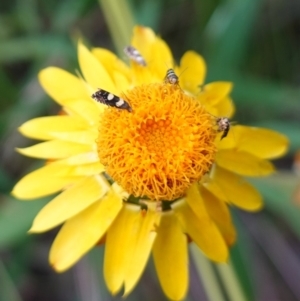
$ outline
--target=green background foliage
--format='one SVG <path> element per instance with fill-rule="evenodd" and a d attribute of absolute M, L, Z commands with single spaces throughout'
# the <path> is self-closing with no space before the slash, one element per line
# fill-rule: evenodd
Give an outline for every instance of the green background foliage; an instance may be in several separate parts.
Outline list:
<path fill-rule="evenodd" d="M 273 300 L 300 300 L 300 230 L 299 191 L 297 204 L 295 198 L 300 181 L 292 167 L 294 155 L 300 148 L 300 71 L 300 1 L 294 0 L 130 0 L 128 14 L 132 14 L 134 23 L 151 27 L 169 43 L 177 60 L 186 50 L 193 49 L 202 54 L 208 63 L 208 81 L 225 80 L 234 82 L 233 96 L 237 109 L 233 120 L 242 124 L 267 127 L 285 133 L 290 138 L 290 151 L 285 157 L 275 162 L 281 172 L 270 178 L 252 181 L 263 195 L 266 203 L 265 209 L 261 213 L 253 214 L 232 210 L 238 231 L 238 242 L 231 251 L 232 270 L 228 272 L 224 267 L 203 262 L 199 254 L 190 259 L 190 287 L 186 300 Z M 121 296 L 111 297 L 105 286 L 102 273 L 103 247 L 96 248 L 73 268 L 62 274 L 55 274 L 48 265 L 48 251 L 58 229 L 42 235 L 28 235 L 27 232 L 35 215 L 49 199 L 24 202 L 13 199 L 10 192 L 15 182 L 23 175 L 43 164 L 15 153 L 14 148 L 28 146 L 34 142 L 21 136 L 16 129 L 25 121 L 33 117 L 57 114 L 58 108 L 42 90 L 37 81 L 38 71 L 52 64 L 73 72 L 77 69 L 76 46 L 78 39 L 83 39 L 86 44 L 103 47 L 116 51 L 127 43 L 127 34 L 112 30 L 114 24 L 122 24 L 125 11 L 121 8 L 125 0 L 104 0 L 97 2 L 93 0 L 50 0 L 46 1 L 30 0 L 2 0 L 0 6 L 0 179 L 0 301 L 75 300 L 121 300 Z M 138 286 L 126 300 L 166 300 L 159 286 L 151 261 Z M 112 2 L 120 8 L 118 13 L 109 15 L 107 8 Z"/>

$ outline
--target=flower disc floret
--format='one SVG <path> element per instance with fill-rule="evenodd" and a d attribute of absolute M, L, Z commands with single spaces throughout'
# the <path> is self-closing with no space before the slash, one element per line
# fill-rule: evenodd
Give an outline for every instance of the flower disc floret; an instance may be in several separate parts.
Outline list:
<path fill-rule="evenodd" d="M 209 171 L 214 161 L 216 151 L 215 140 L 216 135 L 215 120 L 196 99 L 187 95 L 176 85 L 156 83 L 138 86 L 122 95 L 131 105 L 133 112 L 129 112 L 112 108 L 107 108 L 101 117 L 98 140 L 98 152 L 101 163 L 105 166 L 108 174 L 118 183 L 131 194 L 137 197 L 145 197 L 155 200 L 173 200 L 182 196 L 191 185 Z"/>

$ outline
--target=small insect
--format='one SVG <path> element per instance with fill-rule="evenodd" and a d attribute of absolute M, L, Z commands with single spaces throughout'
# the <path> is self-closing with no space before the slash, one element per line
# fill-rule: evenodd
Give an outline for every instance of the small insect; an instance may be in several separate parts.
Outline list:
<path fill-rule="evenodd" d="M 228 118 L 224 117 L 220 117 L 216 120 L 218 127 L 218 132 L 223 132 L 222 137 L 221 135 L 221 140 L 226 137 L 230 129 L 230 122 Z"/>
<path fill-rule="evenodd" d="M 126 110 L 130 112 L 132 112 L 132 109 L 128 103 L 123 99 L 105 90 L 101 89 L 98 88 L 98 92 L 97 90 L 91 97 L 98 102 L 99 102 L 106 105 L 120 109 Z"/>
<path fill-rule="evenodd" d="M 175 74 L 174 70 L 170 68 L 171 69 L 168 69 L 165 77 L 164 82 L 167 83 L 174 85 L 179 85 L 179 77 Z"/>
<path fill-rule="evenodd" d="M 124 52 L 127 56 L 130 59 L 136 63 L 141 66 L 145 66 L 147 65 L 145 60 L 138 50 L 132 46 L 127 46 L 124 48 Z"/>

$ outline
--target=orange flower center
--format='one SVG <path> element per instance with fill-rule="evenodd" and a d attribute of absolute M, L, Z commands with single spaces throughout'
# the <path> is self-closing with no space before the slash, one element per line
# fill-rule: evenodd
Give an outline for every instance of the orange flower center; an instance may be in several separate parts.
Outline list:
<path fill-rule="evenodd" d="M 120 110 L 115 108 L 107 108 L 101 117 L 98 141 L 98 150 L 100 161 L 106 168 L 107 173 L 128 192 L 136 197 L 146 197 L 153 200 L 173 200 L 183 196 L 192 183 L 201 179 L 210 169 L 216 152 L 215 139 L 217 133 L 215 127 L 215 120 L 196 99 L 187 95 L 176 85 L 162 83 L 164 84 L 149 84 L 136 87 L 126 93 L 124 97 L 131 106 L 133 111 Z"/>

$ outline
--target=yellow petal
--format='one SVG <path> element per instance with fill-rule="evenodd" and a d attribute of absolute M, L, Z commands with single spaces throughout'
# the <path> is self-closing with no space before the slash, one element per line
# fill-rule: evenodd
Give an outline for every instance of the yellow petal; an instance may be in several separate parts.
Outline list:
<path fill-rule="evenodd" d="M 203 83 L 206 75 L 206 64 L 202 56 L 197 53 L 193 51 L 187 51 L 181 59 L 180 64 L 180 74 L 179 72 L 180 80 L 180 84 L 183 89 L 188 91 L 196 95 L 200 92 L 200 87 Z"/>
<path fill-rule="evenodd" d="M 76 177 L 71 174 L 72 168 L 68 166 L 61 164 L 53 163 L 47 165 L 28 174 L 24 177 L 17 183 L 13 189 L 12 194 L 19 199 L 25 200 L 28 199 L 32 199 L 52 194 L 61 190 L 67 186 L 79 180 L 81 177 Z"/>
<path fill-rule="evenodd" d="M 88 125 L 80 118 L 73 117 L 69 116 L 51 116 L 47 117 L 34 118 L 28 121 L 23 124 L 19 127 L 19 131 L 25 136 L 35 139 L 45 140 L 49 140 L 54 138 L 51 133 L 54 132 L 76 131 L 86 129 Z"/>
<path fill-rule="evenodd" d="M 228 96 L 231 91 L 233 86 L 231 82 L 213 82 L 204 86 L 201 92 L 197 97 L 197 98 L 204 106 L 208 105 L 212 106 L 218 104 L 221 100 L 227 96 Z"/>
<path fill-rule="evenodd" d="M 114 182 L 111 187 L 112 187 L 112 188 L 115 192 L 116 194 L 120 195 L 123 201 L 127 200 L 129 198 L 130 194 L 119 185 L 115 182 Z"/>
<path fill-rule="evenodd" d="M 60 140 L 71 142 L 75 142 L 83 144 L 87 144 L 92 145 L 96 143 L 97 133 L 96 128 L 95 131 L 91 129 L 83 131 L 61 132 L 52 132 L 52 136 L 57 139 Z"/>
<path fill-rule="evenodd" d="M 86 164 L 75 166 L 73 167 L 72 174 L 77 176 L 83 176 L 96 175 L 101 173 L 105 171 L 105 169 L 103 165 L 99 162 L 95 162 L 97 163 Z"/>
<path fill-rule="evenodd" d="M 247 182 L 241 177 L 231 172 L 216 166 L 213 170 L 212 178 L 215 182 L 222 190 L 228 201 L 233 204 L 245 210 L 252 211 L 256 211 L 260 209 L 263 205 L 262 198 L 259 192 L 251 185 Z"/>
<path fill-rule="evenodd" d="M 90 98 L 88 99 L 80 99 L 72 100 L 74 101 L 68 103 L 68 106 L 64 107 L 64 110 L 70 115 L 74 116 L 78 116 L 88 122 L 90 126 L 98 125 L 99 123 L 99 117 L 100 113 L 104 110 L 105 106 L 99 103 L 99 104 L 95 101 Z"/>
<path fill-rule="evenodd" d="M 231 98 L 229 96 L 233 86 L 231 82 L 218 82 L 213 82 L 208 84 L 203 87 L 201 93 L 196 97 L 206 108 L 212 115 L 219 117 L 225 117 L 229 118 L 233 116 L 235 109 L 234 105 Z"/>
<path fill-rule="evenodd" d="M 150 210 L 148 210 L 145 215 L 140 215 L 139 219 L 137 220 L 136 227 L 132 232 L 127 234 L 135 237 L 133 248 L 133 252 L 132 252 L 125 271 L 124 292 L 124 296 L 128 295 L 133 289 L 137 283 L 145 267 L 151 251 L 156 235 L 155 227 L 159 224 L 160 213 Z"/>
<path fill-rule="evenodd" d="M 226 203 L 225 203 L 208 190 L 202 186 L 200 190 L 208 213 L 214 221 L 218 227 L 222 234 L 226 242 L 230 246 L 235 242 L 236 238 L 236 232 L 232 222 L 230 213 Z"/>
<path fill-rule="evenodd" d="M 95 89 L 100 88 L 110 92 L 114 94 L 119 94 L 109 74 L 105 68 L 100 62 L 83 44 L 79 43 L 78 46 L 78 59 L 81 70 L 86 81 Z"/>
<path fill-rule="evenodd" d="M 185 199 L 189 206 L 194 212 L 200 220 L 203 219 L 209 219 L 208 213 L 205 206 L 204 202 L 199 190 L 199 186 L 198 183 L 195 183 L 189 188 L 187 197 Z"/>
<path fill-rule="evenodd" d="M 216 139 L 216 143 L 217 147 L 219 150 L 224 149 L 237 149 L 238 141 L 235 134 L 235 128 L 236 126 L 231 125 L 226 137 L 222 139 L 221 138 L 221 134 L 222 136 L 223 132 L 220 132 L 217 137 Z"/>
<path fill-rule="evenodd" d="M 163 40 L 158 37 L 157 37 L 154 42 L 151 49 L 149 60 L 149 67 L 152 72 L 162 81 L 164 78 L 166 74 L 167 69 L 171 66 L 173 65 L 173 59 L 172 54 L 168 46 Z"/>
<path fill-rule="evenodd" d="M 122 91 L 124 94 L 125 92 L 126 90 L 130 88 L 131 83 L 129 79 L 122 73 L 118 72 L 113 72 L 113 78 L 115 83 L 118 90 L 118 91 Z M 124 95 L 123 96 L 121 92 L 121 98 L 122 96 L 124 99 Z"/>
<path fill-rule="evenodd" d="M 225 97 L 212 107 L 214 108 L 216 112 L 214 115 L 219 117 L 223 117 L 224 116 L 228 118 L 230 118 L 234 115 L 235 111 L 235 107 L 233 102 L 231 98 L 227 96 L 228 97 Z"/>
<path fill-rule="evenodd" d="M 242 175 L 249 176 L 265 176 L 270 174 L 275 171 L 273 164 L 267 160 L 262 159 L 243 151 L 227 150 L 218 150 L 216 157 L 216 163 L 220 166 L 231 171 Z"/>
<path fill-rule="evenodd" d="M 141 54 L 146 61 L 148 63 L 150 59 L 152 46 L 155 40 L 156 40 L 156 36 L 152 29 L 148 27 L 139 26 L 135 26 L 133 32 L 133 37 L 131 43 Z"/>
<path fill-rule="evenodd" d="M 156 71 L 149 68 L 150 67 L 146 68 L 136 65 L 135 65 L 131 67 L 132 73 L 132 85 L 134 86 L 138 86 L 140 85 L 154 83 L 160 81 L 162 82 L 164 77 L 165 76 L 161 76 L 161 78 L 157 78 L 156 74 L 154 72 Z M 154 68 L 155 70 L 155 65 Z"/>
<path fill-rule="evenodd" d="M 109 185 L 102 176 L 94 176 L 90 177 L 84 178 L 57 196 L 42 209 L 35 218 L 32 226 L 29 231 L 33 233 L 43 232 L 55 227 L 63 222 L 79 213 L 104 196 L 109 191 Z"/>
<path fill-rule="evenodd" d="M 122 199 L 111 190 L 102 200 L 96 202 L 83 211 L 66 222 L 61 229 L 55 239 L 50 251 L 50 255 L 49 259 L 55 270 L 61 272 L 67 269 L 77 262 L 80 258 L 94 246 L 105 233 L 121 209 L 122 207 Z"/>
<path fill-rule="evenodd" d="M 132 41 L 132 45 L 137 48 L 148 64 L 148 68 L 139 68 L 139 66 L 134 65 L 136 71 L 142 69 L 149 69 L 153 76 L 157 77 L 157 79 L 163 81 L 164 77 L 166 74 L 167 69 L 173 66 L 173 58 L 170 49 L 166 43 L 161 38 L 157 37 L 153 31 L 149 27 L 136 26 L 134 29 L 134 33 Z M 148 83 L 148 80 L 143 82 Z"/>
<path fill-rule="evenodd" d="M 184 230 L 198 246 L 204 253 L 208 258 L 217 262 L 223 262 L 227 260 L 228 254 L 228 250 L 225 242 L 222 236 L 217 227 L 207 214 L 206 217 L 203 213 L 201 219 L 199 218 L 184 199 L 183 199 L 172 204 L 172 208 L 173 208 Z M 197 193 L 193 193 L 192 195 L 188 195 L 187 198 L 193 198 L 189 202 L 196 202 L 201 201 Z"/>
<path fill-rule="evenodd" d="M 19 153 L 20 153 L 26 156 L 45 159 L 59 159 L 64 158 L 81 153 L 91 151 L 93 147 L 90 145 L 64 141 L 56 140 L 52 140 L 37 144 L 27 148 L 17 149 Z"/>
<path fill-rule="evenodd" d="M 38 77 L 41 84 L 44 89 L 47 93 L 49 95 L 57 102 L 62 105 L 63 105 L 73 99 L 80 98 L 85 98 L 89 97 L 88 92 L 85 87 L 79 79 L 73 75 L 59 68 L 53 67 L 49 67 L 44 69 L 39 73 Z"/>
<path fill-rule="evenodd" d="M 83 164 L 94 163 L 99 161 L 99 159 L 97 151 L 92 151 L 90 152 L 82 153 L 72 156 L 69 157 L 65 159 L 60 160 L 63 164 L 72 165 L 79 165 Z"/>
<path fill-rule="evenodd" d="M 250 153 L 260 158 L 276 158 L 281 156 L 286 153 L 288 146 L 288 139 L 283 135 L 277 132 L 268 129 L 236 125 L 234 128 L 234 137 L 237 141 L 237 146 L 238 150 L 245 151 Z"/>
<path fill-rule="evenodd" d="M 233 102 L 231 98 L 227 96 L 219 100 L 217 104 L 212 105 L 209 103 L 208 102 L 204 103 L 203 104 L 208 112 L 214 116 L 219 117 L 225 117 L 230 118 L 234 115 L 235 109 L 234 103 Z"/>
<path fill-rule="evenodd" d="M 105 68 L 110 74 L 110 75 L 113 79 L 114 77 L 113 75 L 115 71 L 117 71 L 127 77 L 128 79 L 130 75 L 130 70 L 128 66 L 115 55 L 115 54 L 108 50 L 104 48 L 94 48 L 93 50 L 92 48 L 92 53 Z M 115 85 L 119 83 L 115 81 Z"/>
<path fill-rule="evenodd" d="M 214 180 L 214 178 L 209 178 L 209 181 L 205 182 L 206 183 L 201 183 L 204 187 L 214 194 L 216 197 L 224 202 L 228 202 L 228 200 L 221 188 L 218 186 Z M 211 170 L 213 170 L 211 174 L 213 174 L 214 169 L 215 167 Z"/>
<path fill-rule="evenodd" d="M 228 210 L 227 206 L 224 202 L 224 199 L 221 200 L 207 190 L 203 186 L 198 186 L 196 182 L 191 187 L 188 192 L 188 196 L 186 200 L 189 205 L 200 220 L 203 218 L 207 219 L 208 216 L 213 219 L 228 244 L 232 244 L 235 240 L 236 235 L 235 230 L 232 224 L 230 214 Z"/>
<path fill-rule="evenodd" d="M 125 279 L 125 271 L 133 251 L 135 238 L 135 235 L 131 235 L 136 227 L 137 222 L 141 214 L 139 206 L 125 204 L 117 217 L 109 229 L 106 236 L 104 263 L 104 277 L 107 285 L 112 294 L 116 294 L 121 288 Z"/>
<path fill-rule="evenodd" d="M 172 300 L 182 300 L 186 293 L 188 285 L 188 261 L 187 238 L 185 234 L 183 234 L 182 229 L 175 215 L 170 212 L 166 212 L 162 216 L 153 248 L 153 253 L 155 265 L 159 280 L 164 291 L 168 298 Z"/>

